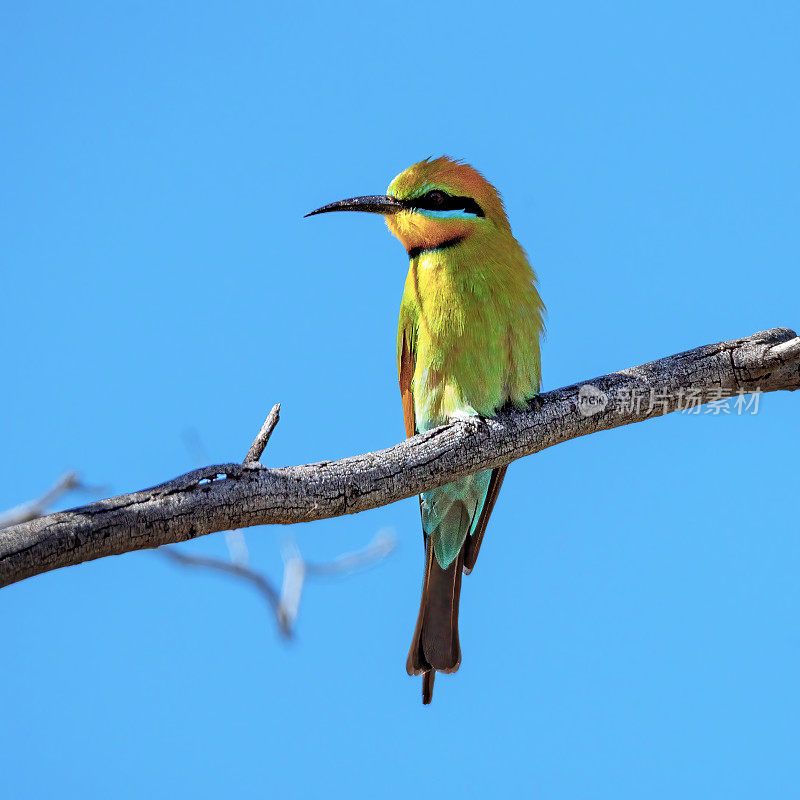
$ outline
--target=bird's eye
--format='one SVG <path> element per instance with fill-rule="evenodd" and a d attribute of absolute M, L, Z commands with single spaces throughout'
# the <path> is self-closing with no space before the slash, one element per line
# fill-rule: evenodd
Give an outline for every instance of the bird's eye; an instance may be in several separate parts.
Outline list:
<path fill-rule="evenodd" d="M 477 217 L 484 217 L 484 212 L 476 201 L 468 197 L 453 196 L 443 190 L 433 189 L 414 199 L 405 202 L 408 207 L 415 209 L 443 212 L 451 211 L 456 212 L 461 211 Z"/>
<path fill-rule="evenodd" d="M 444 205 L 446 198 L 445 193 L 437 190 L 428 191 L 424 196 L 432 208 L 440 208 Z"/>

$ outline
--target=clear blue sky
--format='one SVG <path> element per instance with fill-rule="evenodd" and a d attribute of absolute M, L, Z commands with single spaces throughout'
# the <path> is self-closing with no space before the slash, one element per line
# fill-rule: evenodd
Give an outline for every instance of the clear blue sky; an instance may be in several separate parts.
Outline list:
<path fill-rule="evenodd" d="M 336 458 L 391 445 L 403 436 L 393 348 L 406 256 L 377 218 L 344 214 L 304 221 L 305 211 L 347 195 L 382 192 L 395 173 L 425 156 L 445 153 L 472 162 L 502 189 L 516 234 L 532 256 L 549 311 L 543 383 L 552 388 L 699 345 L 776 326 L 799 327 L 800 13 L 795 3 L 309 3 L 6 3 L 0 33 L 3 129 L 0 232 L 3 331 L 0 508 L 34 497 L 68 467 L 117 494 L 168 479 L 197 465 L 181 435 L 196 429 L 213 461 L 240 460 L 272 403 L 282 401 L 284 415 L 265 458 L 273 466 Z M 422 564 L 417 502 L 410 500 L 361 515 L 297 527 L 294 532 L 305 555 L 322 560 L 365 544 L 379 528 L 395 527 L 401 547 L 372 572 L 308 587 L 295 644 L 284 646 L 258 596 L 223 577 L 175 569 L 147 551 L 40 576 L 1 591 L 0 782 L 13 798 L 520 797 L 570 799 L 788 798 L 800 783 L 800 540 L 797 521 L 799 398 L 769 394 L 757 416 L 672 416 L 567 443 L 512 465 L 476 570 L 463 584 L 461 672 L 438 680 L 434 706 L 425 709 L 403 666 L 417 610 Z M 257 565 L 279 577 L 281 530 L 265 528 L 247 534 Z M 184 546 L 190 552 L 225 555 L 218 534 Z"/>

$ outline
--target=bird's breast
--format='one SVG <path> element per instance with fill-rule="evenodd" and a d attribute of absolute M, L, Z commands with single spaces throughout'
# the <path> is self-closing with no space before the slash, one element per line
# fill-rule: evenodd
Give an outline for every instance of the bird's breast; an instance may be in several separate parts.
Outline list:
<path fill-rule="evenodd" d="M 526 333 L 516 325 L 515 301 L 481 275 L 471 281 L 465 280 L 434 259 L 421 259 L 419 264 L 412 266 L 407 287 L 416 314 L 415 369 L 412 383 L 417 429 L 424 430 L 443 423 L 453 416 L 468 414 L 490 415 L 508 400 L 512 389 L 520 384 L 516 362 L 517 339 Z M 530 374 L 522 383 L 529 394 L 533 393 Z M 538 342 L 538 331 L 532 332 Z"/>

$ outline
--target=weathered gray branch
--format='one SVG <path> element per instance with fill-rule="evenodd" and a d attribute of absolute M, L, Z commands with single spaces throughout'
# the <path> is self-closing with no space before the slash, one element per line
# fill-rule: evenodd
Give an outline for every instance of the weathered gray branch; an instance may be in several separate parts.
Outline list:
<path fill-rule="evenodd" d="M 800 389 L 800 338 L 791 330 L 778 328 L 741 339 L 709 345 L 591 380 L 595 397 L 605 397 L 603 409 L 590 414 L 579 411 L 582 383 L 542 394 L 528 410 L 505 409 L 493 419 L 452 422 L 381 451 L 330 462 L 274 469 L 257 464 L 221 464 L 198 469 L 158 486 L 26 522 L 0 531 L 0 587 L 46 571 L 105 556 L 182 541 L 213 532 L 252 525 L 303 522 L 363 511 L 402 499 L 478 470 L 498 466 L 573 438 L 677 411 L 690 393 L 702 402 L 719 399 L 720 393 L 789 390 Z M 627 402 L 633 394 L 647 397 L 651 399 L 638 405 Z"/>

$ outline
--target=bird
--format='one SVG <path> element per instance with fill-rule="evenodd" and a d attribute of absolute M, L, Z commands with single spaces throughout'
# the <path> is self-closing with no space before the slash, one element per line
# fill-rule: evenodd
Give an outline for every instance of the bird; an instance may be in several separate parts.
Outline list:
<path fill-rule="evenodd" d="M 443 156 L 414 163 L 393 179 L 385 195 L 358 196 L 324 205 L 305 216 L 342 211 L 382 214 L 389 229 L 407 251 L 409 267 L 400 309 L 397 343 L 397 362 L 406 436 L 410 437 L 454 420 L 477 420 L 494 417 L 505 405 L 525 409 L 541 390 L 541 339 L 544 333 L 545 308 L 538 290 L 538 279 L 523 248 L 513 235 L 500 193 L 481 173 L 463 161 Z M 422 703 L 431 703 L 436 672 L 454 673 L 461 663 L 458 617 L 462 577 L 473 569 L 508 466 L 503 466 L 475 473 L 422 493 L 419 499 L 425 551 L 425 567 L 420 607 L 406 666 L 409 675 L 422 675 Z"/>

